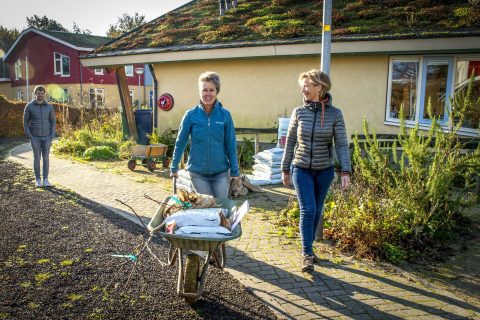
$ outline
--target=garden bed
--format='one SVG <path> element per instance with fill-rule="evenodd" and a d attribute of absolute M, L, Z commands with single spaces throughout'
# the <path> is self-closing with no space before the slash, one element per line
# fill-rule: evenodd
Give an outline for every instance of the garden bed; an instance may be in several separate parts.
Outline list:
<path fill-rule="evenodd" d="M 0 319 L 131 319 L 135 318 L 152 319 L 275 319 L 273 312 L 229 274 L 215 268 L 210 268 L 204 294 L 198 302 L 191 306 L 176 294 L 176 267 L 162 267 L 149 255 L 141 260 L 140 268 L 134 273 L 127 287 L 125 285 L 132 269 L 130 263 L 120 271 L 120 265 L 125 259 L 112 257 L 112 254 L 131 254 L 146 236 L 143 228 L 112 213 L 108 210 L 65 190 L 55 188 L 35 190 L 31 171 L 11 162 L 0 160 L 0 202 L 1 212 L 0 237 L 2 241 L 0 248 Z M 167 252 L 167 243 L 158 239 L 151 247 L 159 257 L 164 258 Z"/>

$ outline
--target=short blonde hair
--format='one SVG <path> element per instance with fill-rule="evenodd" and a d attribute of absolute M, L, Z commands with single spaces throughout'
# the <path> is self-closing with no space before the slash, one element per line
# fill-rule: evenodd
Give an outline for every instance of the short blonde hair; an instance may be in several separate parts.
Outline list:
<path fill-rule="evenodd" d="M 199 86 L 201 89 L 202 82 L 212 82 L 214 83 L 216 88 L 217 94 L 220 92 L 220 75 L 215 72 L 210 71 L 206 71 L 199 76 Z"/>
<path fill-rule="evenodd" d="M 320 98 L 323 98 L 327 92 L 331 89 L 331 81 L 329 76 L 325 73 L 316 69 L 313 69 L 306 72 L 301 73 L 298 80 L 299 84 L 303 79 L 307 78 L 310 82 L 316 86 L 321 85 L 322 89 L 320 93 Z"/>

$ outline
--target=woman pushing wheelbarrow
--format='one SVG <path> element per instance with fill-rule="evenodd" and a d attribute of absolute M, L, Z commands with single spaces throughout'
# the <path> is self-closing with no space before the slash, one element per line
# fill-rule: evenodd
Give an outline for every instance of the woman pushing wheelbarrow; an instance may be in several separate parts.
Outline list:
<path fill-rule="evenodd" d="M 209 212 L 204 214 L 213 214 L 212 218 L 218 214 L 218 227 L 226 230 L 218 229 L 214 232 L 197 229 L 192 229 L 189 225 L 180 226 L 178 222 L 179 217 L 175 218 L 166 217 L 164 213 L 171 208 L 166 205 L 162 205 L 148 227 L 153 231 L 161 226 L 159 233 L 172 243 L 169 254 L 169 263 L 173 264 L 179 256 L 179 274 L 177 286 L 177 293 L 184 297 L 190 303 L 195 302 L 201 294 L 209 262 L 212 256 L 217 266 L 223 268 L 225 261 L 225 242 L 237 238 L 241 235 L 241 224 L 232 225 L 236 211 L 233 200 L 228 200 L 230 181 L 239 177 L 235 130 L 230 112 L 217 100 L 217 96 L 220 91 L 220 78 L 217 73 L 208 71 L 201 74 L 198 81 L 199 88 L 200 104 L 188 110 L 182 118 L 177 137 L 171 165 L 171 176 L 174 180 L 174 189 L 176 189 L 176 179 L 178 175 L 178 167 L 188 142 L 190 140 L 190 149 L 187 167 L 195 193 L 215 198 L 215 205 L 219 207 L 221 213 Z M 200 276 L 199 256 L 193 252 L 186 255 L 185 272 L 183 272 L 183 250 L 198 250 L 207 252 L 202 271 Z M 189 209 L 188 204 L 192 201 L 181 201 L 178 194 L 167 199 L 166 204 L 172 201 L 178 201 L 187 207 L 182 208 L 186 213 Z M 230 221 L 230 231 L 225 224 L 225 220 Z M 190 233 L 182 233 L 189 227 Z"/>

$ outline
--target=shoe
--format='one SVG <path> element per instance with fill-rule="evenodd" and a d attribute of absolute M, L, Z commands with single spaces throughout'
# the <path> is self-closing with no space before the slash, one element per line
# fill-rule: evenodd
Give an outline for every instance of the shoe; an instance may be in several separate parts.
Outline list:
<path fill-rule="evenodd" d="M 314 252 L 313 257 L 313 263 L 320 263 L 320 259 Z"/>
<path fill-rule="evenodd" d="M 302 272 L 314 271 L 314 255 L 305 255 L 303 256 L 302 267 Z"/>
<path fill-rule="evenodd" d="M 43 187 L 42 180 L 40 179 L 36 179 L 35 183 L 35 187 L 38 188 L 39 188 Z"/>
<path fill-rule="evenodd" d="M 46 187 L 52 187 L 52 184 L 48 181 L 49 180 L 45 178 L 43 181 L 43 186 Z"/>

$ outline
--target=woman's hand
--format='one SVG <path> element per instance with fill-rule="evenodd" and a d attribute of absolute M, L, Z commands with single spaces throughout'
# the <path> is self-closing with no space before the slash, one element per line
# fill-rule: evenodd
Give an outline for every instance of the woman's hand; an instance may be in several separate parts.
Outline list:
<path fill-rule="evenodd" d="M 351 183 L 350 178 L 350 174 L 346 173 L 342 173 L 341 176 L 341 184 L 342 190 L 344 190 L 348 189 Z"/>
<path fill-rule="evenodd" d="M 290 173 L 284 172 L 282 172 L 282 177 L 283 185 L 288 188 L 290 185 L 291 180 Z"/>

